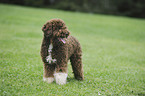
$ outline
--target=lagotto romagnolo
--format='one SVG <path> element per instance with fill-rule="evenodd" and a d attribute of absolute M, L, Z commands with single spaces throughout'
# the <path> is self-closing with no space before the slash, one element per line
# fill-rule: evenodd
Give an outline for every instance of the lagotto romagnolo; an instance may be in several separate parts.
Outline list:
<path fill-rule="evenodd" d="M 50 19 L 42 28 L 43 34 L 44 34 L 41 47 L 41 55 L 43 63 L 44 69 L 43 80 L 47 82 L 47 83 L 51 83 L 55 80 L 57 84 L 62 85 L 62 84 L 66 84 L 67 80 L 68 72 L 67 66 L 68 60 L 70 60 L 72 67 L 75 79 L 80 80 L 84 80 L 83 70 L 82 59 L 82 52 L 81 47 L 79 42 L 75 37 L 71 36 L 70 37 L 70 32 L 67 28 L 64 22 L 60 19 Z"/>

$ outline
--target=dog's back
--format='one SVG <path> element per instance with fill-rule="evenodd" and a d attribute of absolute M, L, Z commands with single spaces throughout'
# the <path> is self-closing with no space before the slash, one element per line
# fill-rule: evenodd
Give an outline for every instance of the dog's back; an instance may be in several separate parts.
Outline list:
<path fill-rule="evenodd" d="M 68 56 L 69 54 L 68 58 L 70 58 L 73 54 L 80 54 L 81 55 L 82 54 L 81 50 L 81 46 L 78 40 L 73 36 L 69 36 L 67 39 L 68 51 Z M 80 53 L 78 53 L 78 52 L 79 52 Z"/>

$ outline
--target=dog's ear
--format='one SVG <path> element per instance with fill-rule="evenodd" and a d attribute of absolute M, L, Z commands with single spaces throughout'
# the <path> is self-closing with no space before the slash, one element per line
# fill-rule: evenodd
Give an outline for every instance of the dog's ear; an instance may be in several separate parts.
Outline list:
<path fill-rule="evenodd" d="M 42 27 L 42 31 L 43 31 L 45 36 L 48 37 L 50 37 L 52 34 L 52 28 L 51 24 L 47 23 L 43 25 L 45 26 Z"/>
<path fill-rule="evenodd" d="M 43 25 L 42 30 L 44 33 L 46 30 L 46 25 Z"/>

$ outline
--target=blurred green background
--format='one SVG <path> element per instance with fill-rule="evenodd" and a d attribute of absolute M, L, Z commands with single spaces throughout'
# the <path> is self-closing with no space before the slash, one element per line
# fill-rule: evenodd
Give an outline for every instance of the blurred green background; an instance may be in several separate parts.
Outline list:
<path fill-rule="evenodd" d="M 145 0 L 0 0 L 1 3 L 14 4 L 16 4 L 26 6 L 40 7 L 51 8 L 66 10 L 72 11 L 94 13 L 109 14 L 118 15 L 122 15 L 126 16 L 135 17 L 145 18 Z"/>

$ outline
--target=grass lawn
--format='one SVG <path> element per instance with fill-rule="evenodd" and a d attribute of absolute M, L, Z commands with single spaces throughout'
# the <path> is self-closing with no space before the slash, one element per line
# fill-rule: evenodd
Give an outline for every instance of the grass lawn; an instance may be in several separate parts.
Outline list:
<path fill-rule="evenodd" d="M 115 16 L 111 16 L 95 14 L 88 14 L 76 12 L 69 12 L 57 10 L 37 8 L 22 7 L 18 6 L 10 5 L 6 5 L 0 4 L 0 96 L 40 96 L 86 96 L 109 95 L 118 96 L 130 95 L 141 96 L 145 95 L 145 19 L 138 19 L 125 17 Z M 68 70 L 69 71 L 67 83 L 66 85 L 57 85 L 56 83 L 48 84 L 43 81 L 43 64 L 41 60 L 40 53 L 40 47 L 42 39 L 43 34 L 42 33 L 41 28 L 46 21 L 53 18 L 59 18 L 63 19 L 71 32 L 71 35 L 75 36 L 81 43 L 83 51 L 83 57 L 84 71 L 85 81 L 78 81 L 73 78 L 72 70 L 70 64 Z"/>

